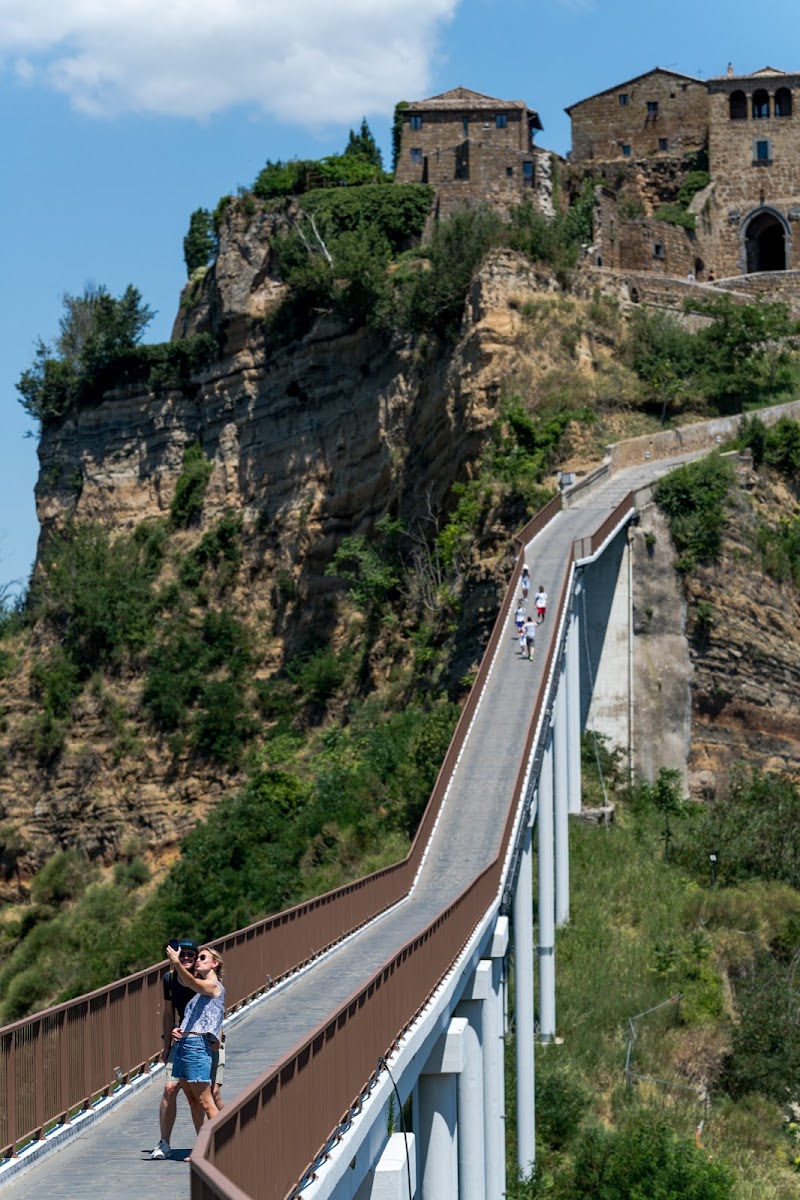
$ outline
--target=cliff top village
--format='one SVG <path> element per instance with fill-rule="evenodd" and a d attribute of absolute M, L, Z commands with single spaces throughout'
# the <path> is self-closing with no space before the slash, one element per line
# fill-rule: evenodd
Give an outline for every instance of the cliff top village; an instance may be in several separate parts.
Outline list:
<path fill-rule="evenodd" d="M 568 106 L 573 146 L 566 160 L 536 145 L 533 138 L 544 129 L 538 113 L 522 100 L 501 100 L 461 87 L 407 105 L 403 113 L 401 146 L 396 175 L 398 182 L 426 182 L 436 187 L 436 215 L 445 216 L 455 208 L 484 202 L 503 212 L 527 198 L 548 216 L 590 181 L 595 185 L 594 238 L 586 252 L 594 266 L 630 271 L 643 271 L 706 282 L 721 278 L 800 268 L 800 244 L 794 244 L 793 230 L 800 217 L 800 112 L 800 75 L 768 67 L 740 76 L 730 64 L 725 75 L 701 80 L 658 67 Z"/>

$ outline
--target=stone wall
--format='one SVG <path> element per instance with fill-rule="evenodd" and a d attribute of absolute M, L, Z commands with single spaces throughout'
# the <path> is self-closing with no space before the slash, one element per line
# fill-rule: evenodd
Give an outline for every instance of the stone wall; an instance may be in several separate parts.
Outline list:
<path fill-rule="evenodd" d="M 612 472 L 645 461 L 664 459 L 691 452 L 703 453 L 713 449 L 735 436 L 743 416 L 735 415 L 710 420 L 628 440 L 608 447 L 607 454 Z M 795 420 L 800 419 L 800 400 L 759 410 L 757 416 L 767 425 L 773 424 L 785 416 Z"/>
<path fill-rule="evenodd" d="M 572 161 L 605 161 L 646 156 L 662 153 L 673 156 L 699 150 L 705 146 L 708 120 L 706 84 L 659 68 L 644 75 L 575 104 L 567 110 L 572 120 Z M 657 113 L 648 112 L 648 104 L 657 106 Z"/>

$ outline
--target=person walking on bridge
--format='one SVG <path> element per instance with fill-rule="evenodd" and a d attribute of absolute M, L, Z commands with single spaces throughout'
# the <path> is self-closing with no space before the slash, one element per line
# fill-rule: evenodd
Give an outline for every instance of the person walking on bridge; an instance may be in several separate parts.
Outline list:
<path fill-rule="evenodd" d="M 524 626 L 524 633 L 528 661 L 533 659 L 536 633 L 536 623 L 532 617 L 528 617 Z"/>
<path fill-rule="evenodd" d="M 546 610 L 548 601 L 548 597 L 543 585 L 541 583 L 534 599 L 537 615 L 537 623 L 542 624 L 546 615 Z"/>

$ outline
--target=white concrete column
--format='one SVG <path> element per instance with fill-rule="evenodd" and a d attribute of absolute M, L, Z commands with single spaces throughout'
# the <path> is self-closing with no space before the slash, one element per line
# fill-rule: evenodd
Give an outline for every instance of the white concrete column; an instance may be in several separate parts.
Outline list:
<path fill-rule="evenodd" d="M 484 1072 L 483 1055 L 480 1037 L 482 1000 L 462 1000 L 456 1011 L 457 1016 L 466 1018 L 468 1023 L 465 1030 L 464 1068 L 457 1078 L 458 1158 L 459 1200 L 486 1200 L 485 1174 Z"/>
<path fill-rule="evenodd" d="M 414 1134 L 395 1133 L 391 1135 L 378 1161 L 368 1174 L 355 1194 L 354 1200 L 412 1200 L 416 1193 L 417 1166 L 416 1159 L 416 1140 Z M 409 1177 L 413 1191 L 409 1194 Z"/>
<path fill-rule="evenodd" d="M 553 738 L 551 730 L 548 736 L 539 776 L 537 818 L 538 890 L 538 955 L 539 977 L 539 1031 L 542 1041 L 549 1041 L 555 1036 L 556 1024 L 555 999 L 555 890 L 554 835 Z"/>
<path fill-rule="evenodd" d="M 519 1171 L 525 1179 L 533 1174 L 535 1162 L 534 1036 L 533 953 L 532 842 L 532 832 L 529 825 L 526 829 L 513 907 L 515 963 L 516 1032 L 517 1155 Z"/>
<path fill-rule="evenodd" d="M 509 920 L 503 915 L 497 921 L 492 942 L 487 952 L 491 959 L 491 975 L 489 991 L 482 1008 L 482 1041 L 484 1057 L 484 1093 L 486 1200 L 504 1200 L 506 1192 L 506 1121 L 505 1098 L 505 1050 L 506 1014 L 504 1009 L 506 992 L 504 975 L 509 936 Z"/>
<path fill-rule="evenodd" d="M 582 788 L 581 761 L 580 692 L 580 623 L 579 612 L 580 596 L 576 589 L 575 603 L 568 632 L 566 662 L 568 766 L 569 789 L 568 812 L 573 814 L 580 813 Z"/>
<path fill-rule="evenodd" d="M 563 926 L 569 919 L 569 841 L 568 818 L 568 783 L 566 677 L 562 670 L 559 681 L 554 714 L 554 765 L 553 770 L 554 792 L 555 846 L 555 919 L 557 928 Z"/>
<path fill-rule="evenodd" d="M 464 1068 L 466 1018 L 454 1017 L 450 1022 L 446 1031 L 438 1040 L 419 1079 L 419 1150 L 421 1162 L 421 1200 L 458 1200 L 457 1091 L 456 1077 Z"/>

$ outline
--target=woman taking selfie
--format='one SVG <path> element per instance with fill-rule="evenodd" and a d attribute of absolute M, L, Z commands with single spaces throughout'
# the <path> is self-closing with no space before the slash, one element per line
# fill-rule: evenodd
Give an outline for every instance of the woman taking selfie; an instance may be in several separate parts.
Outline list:
<path fill-rule="evenodd" d="M 219 1043 L 225 1008 L 225 990 L 222 984 L 223 964 L 219 955 L 209 947 L 203 947 L 197 956 L 193 974 L 180 962 L 179 951 L 168 945 L 165 951 L 176 970 L 181 982 L 196 993 L 188 1002 L 180 1026 L 173 1029 L 172 1036 L 175 1047 L 172 1070 L 173 1078 L 180 1080 L 194 1111 L 197 1104 L 210 1119 L 219 1111 L 213 1099 L 211 1089 L 211 1075 L 212 1041 Z"/>

